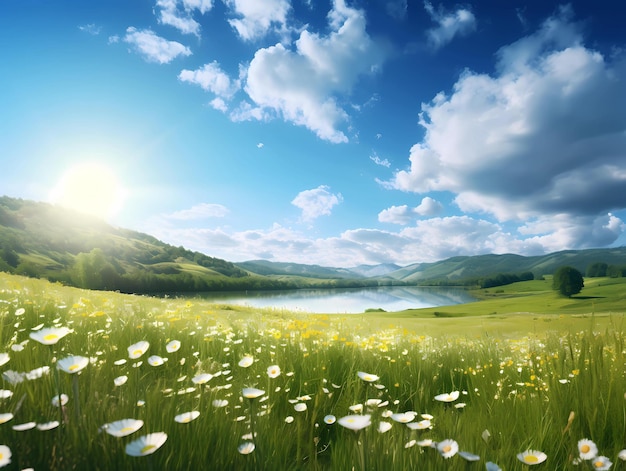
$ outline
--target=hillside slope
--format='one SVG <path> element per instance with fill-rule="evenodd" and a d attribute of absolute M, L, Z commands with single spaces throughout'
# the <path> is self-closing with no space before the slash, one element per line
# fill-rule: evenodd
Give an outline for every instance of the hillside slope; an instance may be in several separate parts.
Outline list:
<path fill-rule="evenodd" d="M 31 276 L 35 276 L 87 288 L 102 289 L 115 289 L 127 292 L 134 292 L 207 289 L 213 286 L 226 286 L 236 280 L 249 277 L 248 273 L 229 262 L 166 244 L 149 235 L 111 226 L 97 219 L 74 211 L 43 203 L 5 197 L 0 197 L 0 270 Z"/>

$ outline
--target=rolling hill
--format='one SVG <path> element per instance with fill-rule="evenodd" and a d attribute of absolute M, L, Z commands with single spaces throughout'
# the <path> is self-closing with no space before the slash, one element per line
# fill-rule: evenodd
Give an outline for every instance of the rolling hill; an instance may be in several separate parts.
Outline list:
<path fill-rule="evenodd" d="M 0 271 L 42 278 L 84 288 L 116 290 L 134 293 L 261 289 L 283 289 L 309 287 L 349 287 L 400 284 L 460 284 L 500 274 L 517 274 L 531 272 L 536 278 L 553 273 L 559 266 L 572 265 L 584 274 L 591 264 L 601 262 L 616 268 L 617 276 L 626 276 L 626 247 L 562 251 L 540 256 L 528 257 L 514 254 L 466 256 L 459 256 L 431 263 L 419 263 L 401 267 L 394 264 L 362 265 L 351 268 L 338 268 L 261 260 L 234 263 L 164 243 L 147 234 L 111 226 L 95 218 L 53 205 L 0 196 Z"/>

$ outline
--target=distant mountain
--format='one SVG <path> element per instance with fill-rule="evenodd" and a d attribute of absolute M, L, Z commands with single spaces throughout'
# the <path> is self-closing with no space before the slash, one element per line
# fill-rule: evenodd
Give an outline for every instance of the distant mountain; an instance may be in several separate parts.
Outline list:
<path fill-rule="evenodd" d="M 388 263 L 383 264 L 373 265 L 361 265 L 349 269 L 350 273 L 358 274 L 365 277 L 382 277 L 401 269 L 399 265 Z"/>
<path fill-rule="evenodd" d="M 346 279 L 363 278 L 365 276 L 352 271 L 348 269 L 325 267 L 317 265 L 312 265 L 282 262 L 273 262 L 265 260 L 253 260 L 237 263 L 235 264 L 240 268 L 259 275 L 270 276 L 297 276 L 313 278 L 331 279 Z"/>
<path fill-rule="evenodd" d="M 458 280 L 485 277 L 501 273 L 515 273 L 532 272 L 537 277 L 554 273 L 558 267 L 566 265 L 572 266 L 585 274 L 587 267 L 595 262 L 603 262 L 609 265 L 626 266 L 626 247 L 562 251 L 540 256 L 523 256 L 514 254 L 466 256 L 459 256 L 432 263 L 413 264 L 387 274 L 386 276 L 400 281 L 419 284 L 428 280 Z"/>

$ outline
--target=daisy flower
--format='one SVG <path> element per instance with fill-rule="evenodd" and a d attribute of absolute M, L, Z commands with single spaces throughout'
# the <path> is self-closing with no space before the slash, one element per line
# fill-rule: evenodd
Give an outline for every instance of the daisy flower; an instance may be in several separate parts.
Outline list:
<path fill-rule="evenodd" d="M 274 378 L 278 377 L 281 373 L 280 367 L 277 365 L 272 365 L 267 368 L 267 373 L 268 377 L 273 379 Z"/>
<path fill-rule="evenodd" d="M 192 382 L 195 384 L 199 385 L 207 383 L 209 381 L 213 378 L 213 374 L 203 373 L 192 378 Z"/>
<path fill-rule="evenodd" d="M 242 396 L 245 398 L 250 399 L 254 399 L 259 397 L 266 393 L 264 391 L 256 388 L 250 387 L 246 388 L 243 388 L 242 392 Z"/>
<path fill-rule="evenodd" d="M 38 424 L 37 423 L 36 428 L 41 431 L 46 431 L 51 430 L 56 428 L 60 425 L 60 421 L 51 421 L 46 423 Z"/>
<path fill-rule="evenodd" d="M 580 458 L 583 460 L 590 460 L 596 457 L 598 452 L 598 448 L 594 442 L 588 439 L 580 439 L 577 445 L 579 453 Z"/>
<path fill-rule="evenodd" d="M 155 367 L 163 365 L 165 362 L 167 360 L 157 355 L 152 355 L 147 360 L 150 365 Z"/>
<path fill-rule="evenodd" d="M 593 459 L 591 463 L 594 470 L 603 471 L 609 470 L 613 464 L 607 457 L 603 456 L 600 456 Z"/>
<path fill-rule="evenodd" d="M 326 424 L 331 425 L 335 423 L 336 422 L 336 418 L 334 415 L 330 414 L 328 415 L 326 415 L 323 420 Z"/>
<path fill-rule="evenodd" d="M 447 459 L 455 455 L 458 451 L 458 444 L 455 440 L 447 439 L 437 444 L 437 449 L 443 458 Z"/>
<path fill-rule="evenodd" d="M 359 378 L 366 382 L 374 382 L 378 380 L 379 378 L 380 377 L 376 375 L 360 371 L 357 374 Z"/>
<path fill-rule="evenodd" d="M 452 402 L 458 399 L 460 392 L 458 391 L 453 391 L 449 393 L 445 393 L 437 395 L 434 399 L 441 402 Z"/>
<path fill-rule="evenodd" d="M 8 422 L 13 419 L 14 415 L 11 413 L 3 413 L 1 414 L 0 415 L 0 424 L 4 424 L 4 423 Z"/>
<path fill-rule="evenodd" d="M 241 367 L 246 368 L 252 365 L 254 361 L 253 357 L 249 355 L 245 355 L 238 363 L 238 365 Z"/>
<path fill-rule="evenodd" d="M 51 345 L 55 344 L 62 338 L 71 332 L 71 330 L 65 327 L 53 327 L 51 328 L 44 328 L 38 331 L 32 332 L 29 335 L 30 338 L 44 345 Z"/>
<path fill-rule="evenodd" d="M 404 423 L 406 424 L 412 422 L 415 418 L 417 414 L 415 412 L 409 411 L 410 412 L 399 413 L 395 413 L 391 415 L 392 420 L 393 420 L 400 423 Z"/>
<path fill-rule="evenodd" d="M 8 353 L 0 353 L 0 366 L 1 366 L 7 363 L 10 359 L 10 357 Z"/>
<path fill-rule="evenodd" d="M 518 460 L 526 464 L 530 465 L 534 465 L 542 463 L 547 459 L 547 455 L 541 451 L 531 450 L 527 450 L 517 455 Z"/>
<path fill-rule="evenodd" d="M 118 438 L 126 436 L 131 434 L 137 431 L 143 427 L 144 423 L 142 420 L 132 419 L 129 418 L 120 420 L 106 424 L 102 427 L 108 434 Z"/>
<path fill-rule="evenodd" d="M 308 409 L 306 403 L 298 403 L 294 405 L 294 410 L 298 412 L 302 412 Z"/>
<path fill-rule="evenodd" d="M 29 423 L 24 423 L 12 426 L 12 429 L 16 431 L 25 431 L 30 430 L 36 427 L 37 426 L 36 422 L 27 422 Z"/>
<path fill-rule="evenodd" d="M 622 460 L 622 461 L 626 461 L 626 449 L 622 449 L 618 454 L 618 458 Z"/>
<path fill-rule="evenodd" d="M 70 356 L 63 359 L 57 360 L 57 369 L 61 370 L 69 374 L 77 373 L 83 369 L 89 364 L 89 360 L 87 357 L 79 356 Z"/>
<path fill-rule="evenodd" d="M 168 353 L 172 353 L 179 350 L 181 345 L 181 342 L 177 340 L 171 340 L 166 346 L 166 350 Z"/>
<path fill-rule="evenodd" d="M 238 446 L 238 451 L 240 454 L 247 455 L 251 453 L 255 450 L 255 444 L 252 442 L 244 442 Z"/>
<path fill-rule="evenodd" d="M 128 347 L 128 353 L 130 359 L 136 359 L 140 358 L 144 354 L 145 354 L 149 347 L 149 342 L 145 341 L 140 341 Z"/>
<path fill-rule="evenodd" d="M 338 421 L 339 424 L 344 427 L 352 430 L 357 431 L 367 427 L 371 424 L 371 415 L 350 415 L 340 418 Z"/>
<path fill-rule="evenodd" d="M 175 421 L 178 423 L 184 423 L 182 424 L 188 423 L 194 420 L 200 415 L 200 411 L 189 411 L 191 412 L 186 412 L 175 416 Z"/>
<path fill-rule="evenodd" d="M 390 422 L 382 421 L 380 423 L 379 421 L 378 432 L 380 433 L 384 433 L 388 431 L 392 428 L 392 424 Z"/>
<path fill-rule="evenodd" d="M 69 400 L 69 397 L 65 394 L 59 394 L 61 395 L 56 395 L 52 398 L 51 402 L 54 407 L 57 407 L 66 405 Z"/>
<path fill-rule="evenodd" d="M 167 439 L 167 434 L 163 432 L 157 432 L 142 436 L 126 445 L 125 451 L 128 455 L 136 457 L 149 455 L 153 453 L 164 444 Z"/>
<path fill-rule="evenodd" d="M 124 375 L 121 375 L 121 376 L 114 378 L 114 385 L 119 387 L 120 386 L 126 383 L 128 379 L 128 376 Z"/>
<path fill-rule="evenodd" d="M 10 449 L 8 446 L 4 445 L 0 445 L 0 467 L 3 467 L 11 463 L 11 458 L 12 454 Z"/>

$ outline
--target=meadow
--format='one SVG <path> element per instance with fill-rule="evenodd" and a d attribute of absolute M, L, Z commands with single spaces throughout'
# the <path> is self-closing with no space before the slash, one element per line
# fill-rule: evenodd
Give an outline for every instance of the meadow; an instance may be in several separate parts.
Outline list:
<path fill-rule="evenodd" d="M 622 280 L 592 279 L 579 298 L 559 298 L 539 280 L 476 293 L 483 300 L 468 305 L 388 313 L 373 312 L 360 315 L 318 315 L 215 305 L 196 299 L 153 298 L 83 290 L 0 273 L 0 465 L 6 469 L 97 470 L 187 470 L 210 469 L 289 470 L 525 470 L 531 466 L 548 470 L 626 469 L 626 355 Z"/>

